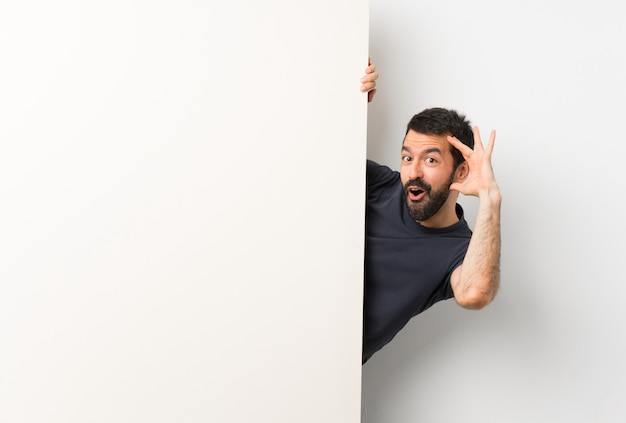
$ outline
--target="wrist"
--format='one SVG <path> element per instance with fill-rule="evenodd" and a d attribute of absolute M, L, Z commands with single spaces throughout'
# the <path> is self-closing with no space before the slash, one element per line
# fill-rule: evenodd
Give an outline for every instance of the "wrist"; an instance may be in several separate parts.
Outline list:
<path fill-rule="evenodd" d="M 480 201 L 488 203 L 498 207 L 500 206 L 502 200 L 500 191 L 498 186 L 494 183 L 489 187 L 485 189 L 480 191 L 478 196 Z"/>

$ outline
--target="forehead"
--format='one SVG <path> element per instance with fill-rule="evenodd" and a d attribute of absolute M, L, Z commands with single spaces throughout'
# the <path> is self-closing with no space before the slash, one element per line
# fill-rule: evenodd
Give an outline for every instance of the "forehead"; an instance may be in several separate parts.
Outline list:
<path fill-rule="evenodd" d="M 429 135 L 416 132 L 412 130 L 409 130 L 404 139 L 403 144 L 403 149 L 408 150 L 414 153 L 417 153 L 423 150 L 431 150 L 436 149 L 445 154 L 445 153 L 450 151 L 450 145 L 445 135 Z"/>

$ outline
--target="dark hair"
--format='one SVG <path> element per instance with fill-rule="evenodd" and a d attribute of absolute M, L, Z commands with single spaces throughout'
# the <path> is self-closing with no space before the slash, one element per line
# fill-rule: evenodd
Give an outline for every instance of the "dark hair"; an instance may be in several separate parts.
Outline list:
<path fill-rule="evenodd" d="M 469 121 L 465 116 L 458 113 L 457 111 L 443 108 L 429 108 L 413 116 L 407 125 L 407 129 L 405 135 L 411 130 L 422 134 L 444 136 L 451 135 L 457 138 L 464 144 L 473 149 L 474 145 L 474 140 L 472 128 Z M 461 152 L 450 144 L 450 150 L 453 156 L 455 169 L 465 160 Z"/>

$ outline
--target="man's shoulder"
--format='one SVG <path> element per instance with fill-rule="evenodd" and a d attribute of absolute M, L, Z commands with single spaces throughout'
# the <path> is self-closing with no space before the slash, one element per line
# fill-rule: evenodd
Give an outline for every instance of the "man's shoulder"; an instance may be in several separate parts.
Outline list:
<path fill-rule="evenodd" d="M 399 179 L 399 172 L 393 170 L 389 167 L 378 163 L 372 160 L 368 159 L 367 162 L 367 183 L 369 187 L 376 185 L 385 183 L 392 182 Z"/>

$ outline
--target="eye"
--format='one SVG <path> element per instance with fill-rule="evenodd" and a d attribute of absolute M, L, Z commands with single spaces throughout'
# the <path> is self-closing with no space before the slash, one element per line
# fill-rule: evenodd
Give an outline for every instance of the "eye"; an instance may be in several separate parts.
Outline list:
<path fill-rule="evenodd" d="M 406 155 L 403 155 L 402 157 L 402 161 L 405 162 L 410 162 L 412 160 L 410 156 Z"/>
<path fill-rule="evenodd" d="M 431 157 L 426 157 L 425 161 L 426 161 L 427 164 L 436 164 L 438 162 L 435 158 Z"/>

